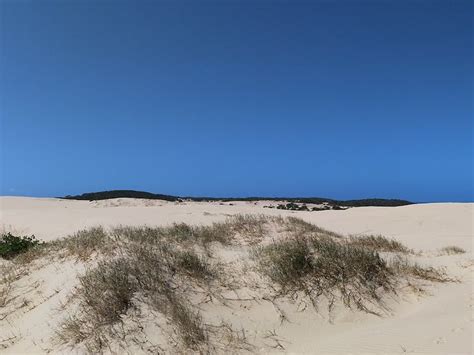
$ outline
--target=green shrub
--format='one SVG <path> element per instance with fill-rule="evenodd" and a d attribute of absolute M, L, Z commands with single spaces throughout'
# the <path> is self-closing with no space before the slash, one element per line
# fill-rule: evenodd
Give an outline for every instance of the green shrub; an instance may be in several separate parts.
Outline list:
<path fill-rule="evenodd" d="M 40 242 L 36 239 L 34 235 L 30 236 L 15 236 L 10 233 L 1 235 L 0 240 L 0 257 L 7 259 L 11 259 L 20 254 L 25 252 L 30 249 L 40 244 Z"/>

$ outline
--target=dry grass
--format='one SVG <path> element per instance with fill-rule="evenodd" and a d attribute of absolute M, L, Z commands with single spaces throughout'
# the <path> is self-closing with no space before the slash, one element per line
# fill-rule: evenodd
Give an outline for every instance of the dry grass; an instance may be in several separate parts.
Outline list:
<path fill-rule="evenodd" d="M 223 274 L 211 252 L 216 243 L 225 247 L 237 244 L 256 244 L 252 254 L 257 272 L 267 280 L 276 297 L 288 296 L 292 297 L 302 293 L 310 299 L 317 310 L 321 298 L 327 300 L 330 311 L 338 300 L 346 307 L 376 314 L 386 307 L 383 302 L 385 293 L 395 294 L 402 278 L 420 279 L 436 282 L 453 281 L 441 270 L 418 265 L 398 256 L 387 261 L 378 252 L 410 253 L 409 249 L 398 242 L 379 236 L 344 237 L 293 217 L 287 218 L 241 215 L 207 226 L 193 226 L 181 223 L 165 227 L 117 227 L 108 232 L 99 227 L 79 232 L 70 237 L 46 246 L 65 250 L 67 255 L 73 255 L 88 263 L 91 256 L 96 255 L 101 261 L 79 279 L 79 286 L 73 297 L 78 308 L 76 313 L 64 323 L 59 333 L 61 340 L 69 344 L 82 344 L 91 352 L 103 352 L 111 343 L 126 336 L 117 329 L 123 329 L 124 319 L 140 317 L 135 314 L 143 305 L 160 315 L 178 336 L 180 346 L 186 351 L 207 352 L 212 349 L 218 327 L 205 323 L 197 307 L 190 301 L 198 294 L 210 294 L 219 288 L 224 288 Z M 226 337 L 239 338 L 226 326 Z M 257 245 L 268 236 L 266 246 Z"/>
<path fill-rule="evenodd" d="M 130 275 L 130 267 L 127 261 L 123 259 L 118 259 L 101 263 L 94 269 L 88 272 L 80 278 L 80 284 L 75 295 L 79 300 L 80 313 L 71 317 L 63 323 L 60 333 L 61 339 L 65 342 L 70 342 L 74 344 L 84 342 L 88 350 L 93 352 L 100 351 L 107 343 L 107 336 L 112 330 L 111 326 L 120 321 L 122 316 L 132 305 L 132 298 L 137 289 L 137 283 Z"/>
<path fill-rule="evenodd" d="M 416 263 L 411 262 L 406 258 L 400 257 L 398 256 L 391 260 L 389 264 L 391 269 L 396 276 L 407 278 L 413 278 L 425 280 L 433 282 L 456 282 L 457 280 L 449 277 L 444 270 L 431 267 L 422 266 Z"/>
<path fill-rule="evenodd" d="M 16 273 L 11 265 L 2 265 L 0 268 L 0 308 L 4 307 L 8 304 L 10 300 L 10 296 L 13 288 L 13 283 L 16 279 Z"/>
<path fill-rule="evenodd" d="M 268 231 L 268 225 L 272 220 L 271 218 L 263 215 L 254 215 L 246 214 L 244 215 L 237 215 L 230 217 L 223 223 L 221 223 L 222 227 L 230 229 L 232 234 L 238 234 L 246 238 L 250 242 L 258 242 L 265 236 Z"/>
<path fill-rule="evenodd" d="M 12 295 L 15 287 L 14 283 L 24 276 L 28 274 L 28 268 L 21 264 L 10 262 L 9 263 L 0 265 L 0 311 L 8 306 L 8 305 L 14 298 Z M 0 319 L 2 319 L 2 312 L 0 312 Z"/>
<path fill-rule="evenodd" d="M 186 272 L 190 276 L 196 279 L 201 280 L 210 280 L 216 276 L 216 271 L 209 265 L 207 261 L 204 257 L 200 256 L 193 251 L 186 250 L 188 251 L 180 251 L 174 254 L 175 263 L 174 264 L 177 269 Z"/>
<path fill-rule="evenodd" d="M 62 239 L 47 244 L 49 248 L 65 250 L 68 254 L 73 255 L 82 260 L 88 260 L 94 253 L 103 252 L 113 247 L 112 241 L 102 226 L 98 226 L 78 231 L 74 234 Z"/>
<path fill-rule="evenodd" d="M 380 252 L 390 252 L 409 253 L 412 251 L 401 243 L 395 240 L 389 239 L 383 236 L 379 235 L 363 235 L 359 236 L 350 236 L 350 244 L 356 246 Z"/>
<path fill-rule="evenodd" d="M 327 230 L 298 218 L 292 217 L 288 217 L 284 219 L 277 219 L 276 222 L 284 226 L 287 232 L 289 232 L 293 237 L 304 236 L 309 236 L 309 235 L 321 237 L 339 238 L 343 238 L 340 234 Z"/>
<path fill-rule="evenodd" d="M 223 245 L 229 245 L 234 243 L 237 236 L 241 236 L 247 239 L 251 242 L 259 242 L 267 232 L 266 227 L 269 222 L 269 220 L 263 216 L 245 215 L 238 215 L 227 218 L 224 222 L 216 222 L 210 225 L 202 226 L 193 226 L 183 223 L 176 223 L 167 227 L 134 227 L 122 226 L 113 229 L 111 233 L 115 240 L 120 242 L 127 241 L 133 241 L 139 243 L 155 244 L 165 242 L 179 242 L 180 244 L 195 245 L 199 245 L 205 248 L 209 248 L 214 243 L 219 243 Z"/>
<path fill-rule="evenodd" d="M 48 250 L 48 245 L 47 243 L 43 243 L 31 249 L 30 249 L 23 253 L 16 256 L 12 261 L 16 264 L 21 265 L 25 265 L 25 266 L 31 263 L 36 260 L 48 255 L 49 255 Z"/>
<path fill-rule="evenodd" d="M 126 242 L 130 241 L 142 244 L 160 244 L 164 242 L 169 242 L 173 243 L 177 242 L 184 245 L 199 245 L 207 247 L 212 243 L 220 243 L 225 245 L 231 243 L 231 231 L 224 223 L 215 223 L 209 226 L 191 226 L 184 223 L 180 223 L 165 227 L 118 227 L 113 229 L 111 234 L 117 242 Z"/>
<path fill-rule="evenodd" d="M 292 296 L 301 291 L 309 297 L 317 308 L 318 299 L 323 295 L 329 302 L 329 308 L 333 307 L 335 300 L 339 298 L 345 306 L 377 314 L 377 307 L 384 308 L 383 299 L 384 292 L 395 293 L 401 279 L 410 277 L 435 282 L 444 282 L 455 281 L 447 276 L 443 270 L 421 266 L 399 257 L 395 258 L 388 262 L 381 257 L 380 252 L 399 253 L 408 254 L 413 252 L 398 241 L 388 239 L 382 236 L 362 236 L 345 238 L 338 234 L 328 231 L 296 218 L 290 217 L 282 221 L 289 233 L 286 239 L 275 241 L 269 245 L 255 248 L 253 256 L 259 271 L 271 281 L 272 285 L 278 285 L 278 295 Z"/>
<path fill-rule="evenodd" d="M 117 330 L 122 328 L 123 318 L 131 309 L 136 307 L 141 301 L 153 307 L 152 309 L 168 317 L 179 333 L 183 345 L 187 348 L 197 350 L 206 340 L 206 336 L 199 314 L 168 284 L 170 280 L 163 277 L 159 270 L 145 274 L 139 273 L 151 267 L 149 258 L 141 259 L 120 258 L 110 261 L 101 263 L 94 269 L 85 274 L 80 280 L 80 285 L 74 297 L 79 300 L 79 310 L 75 315 L 64 322 L 59 333 L 61 340 L 65 343 L 79 344 L 83 342 L 87 349 L 92 352 L 100 352 L 107 348 L 109 343 L 116 337 Z"/>
<path fill-rule="evenodd" d="M 184 237 L 189 238 L 190 230 L 182 225 L 176 225 L 168 228 L 138 228 L 122 227 L 113 231 L 117 247 L 113 254 L 108 254 L 108 260 L 103 261 L 80 278 L 80 284 L 73 297 L 78 303 L 78 311 L 64 323 L 59 332 L 60 340 L 64 343 L 76 344 L 83 343 L 90 352 L 99 352 L 108 347 L 111 340 L 117 338 L 117 329 L 122 329 L 122 319 L 140 304 L 144 303 L 167 318 L 179 334 L 180 342 L 185 348 L 199 351 L 207 346 L 207 334 L 199 313 L 187 299 L 187 291 L 196 284 L 203 288 L 209 287 L 218 274 L 209 262 L 205 254 L 200 255 L 191 247 L 184 248 L 180 242 Z M 88 247 L 92 244 L 87 241 L 88 250 L 85 255 L 90 255 L 89 251 L 96 249 Z M 177 232 L 175 236 L 171 235 L 173 231 Z M 82 245 L 75 240 L 75 245 Z"/>
<path fill-rule="evenodd" d="M 462 254 L 466 252 L 464 249 L 457 246 L 447 246 L 441 249 L 440 250 L 441 253 L 449 255 Z"/>
<path fill-rule="evenodd" d="M 325 238 L 320 239 L 313 237 L 307 238 L 291 238 L 257 249 L 254 255 L 260 271 L 271 280 L 271 282 L 279 286 L 281 295 L 291 295 L 297 292 L 303 292 L 310 297 L 316 308 L 319 297 L 324 296 L 333 303 L 339 295 L 346 307 L 352 307 L 369 312 L 374 312 L 368 308 L 368 303 L 381 303 L 380 290 L 388 291 L 393 290 L 394 284 L 390 270 L 384 260 L 375 252 Z"/>

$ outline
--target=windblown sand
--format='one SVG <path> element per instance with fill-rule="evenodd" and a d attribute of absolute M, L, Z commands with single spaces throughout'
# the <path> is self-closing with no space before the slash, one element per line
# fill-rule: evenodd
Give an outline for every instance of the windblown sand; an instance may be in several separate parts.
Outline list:
<path fill-rule="evenodd" d="M 233 324 L 249 330 L 249 341 L 259 345 L 252 351 L 264 353 L 449 353 L 469 354 L 473 352 L 472 328 L 474 300 L 472 275 L 474 270 L 473 247 L 474 204 L 449 203 L 425 204 L 391 208 L 387 207 L 352 208 L 344 211 L 297 212 L 263 208 L 276 203 L 263 201 L 257 202 L 207 203 L 187 202 L 179 203 L 132 199 L 119 199 L 91 202 L 42 198 L 0 197 L 0 219 L 2 231 L 25 235 L 33 234 L 41 240 L 49 241 L 69 235 L 81 229 L 92 226 L 141 225 L 155 226 L 181 222 L 192 224 L 209 224 L 235 214 L 258 214 L 295 216 L 324 228 L 344 234 L 380 234 L 399 241 L 417 252 L 417 262 L 444 268 L 448 274 L 461 282 L 451 283 L 427 284 L 423 292 L 406 292 L 390 303 L 390 314 L 379 316 L 342 309 L 331 320 L 309 308 L 303 311 L 290 304 L 279 304 L 289 320 L 282 323 L 272 303 L 253 304 L 245 301 L 234 302 L 225 311 L 233 320 Z M 77 276 L 84 272 L 83 267 L 71 260 L 60 264 L 43 261 L 42 265 L 21 278 L 15 286 L 15 298 L 23 302 L 21 308 L 4 310 L 0 307 L 0 353 L 36 353 L 73 351 L 58 347 L 52 339 L 60 320 L 64 317 L 62 305 L 76 284 Z M 467 250 L 464 254 L 447 255 L 439 250 L 447 246 L 456 246 Z M 218 317 L 224 309 L 208 307 L 205 311 Z"/>

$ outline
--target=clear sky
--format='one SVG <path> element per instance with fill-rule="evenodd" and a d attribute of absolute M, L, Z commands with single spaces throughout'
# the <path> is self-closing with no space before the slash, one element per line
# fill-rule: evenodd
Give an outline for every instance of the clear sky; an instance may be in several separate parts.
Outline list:
<path fill-rule="evenodd" d="M 0 195 L 56 196 L 111 189 L 134 189 L 167 194 L 221 196 L 318 196 L 343 199 L 378 197 L 407 199 L 415 201 L 473 201 L 473 9 L 471 0 L 283 1 L 71 1 L 1 1 L 0 83 L 1 149 Z"/>

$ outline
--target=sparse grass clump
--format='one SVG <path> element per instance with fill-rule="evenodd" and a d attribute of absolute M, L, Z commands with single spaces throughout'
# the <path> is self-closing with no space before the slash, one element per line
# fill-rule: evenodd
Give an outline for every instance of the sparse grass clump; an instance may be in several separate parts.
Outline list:
<path fill-rule="evenodd" d="M 466 252 L 464 249 L 457 246 L 447 246 L 443 248 L 440 251 L 445 254 L 450 255 L 458 254 L 462 254 Z"/>
<path fill-rule="evenodd" d="M 181 338 L 186 347 L 192 349 L 199 349 L 200 345 L 207 342 L 207 335 L 203 325 L 202 318 L 199 312 L 194 310 L 179 298 L 173 297 L 169 299 L 170 305 L 170 314 L 173 321 L 176 325 Z"/>
<path fill-rule="evenodd" d="M 0 235 L 0 257 L 6 259 L 12 259 L 17 256 L 30 250 L 40 245 L 40 242 L 36 239 L 34 235 L 30 236 L 16 236 L 10 233 Z"/>
<path fill-rule="evenodd" d="M 382 299 L 385 292 L 395 293 L 397 286 L 402 278 L 412 278 L 426 280 L 433 282 L 444 282 L 453 281 L 442 270 L 418 265 L 400 257 L 387 261 L 378 253 L 383 252 L 408 254 L 412 251 L 399 242 L 380 236 L 365 236 L 345 238 L 336 233 L 330 232 L 296 218 L 286 218 L 285 223 L 289 232 L 288 238 L 274 242 L 268 245 L 256 248 L 253 257 L 257 264 L 258 270 L 272 282 L 278 286 L 277 295 L 292 296 L 299 292 L 306 294 L 316 307 L 317 301 L 322 295 L 329 300 L 329 308 L 333 306 L 335 300 L 339 298 L 345 306 L 377 314 L 377 307 L 384 307 Z"/>
<path fill-rule="evenodd" d="M 340 234 L 322 228 L 318 226 L 311 223 L 305 221 L 299 218 L 292 217 L 289 217 L 277 222 L 285 227 L 286 231 L 290 233 L 293 237 L 304 236 L 309 236 L 309 235 L 321 237 L 336 238 L 343 238 Z"/>
<path fill-rule="evenodd" d="M 197 350 L 207 342 L 207 336 L 199 314 L 184 296 L 192 281 L 205 286 L 215 278 L 216 273 L 204 256 L 200 256 L 192 249 L 182 249 L 178 243 L 166 243 L 163 239 L 146 239 L 157 231 L 136 228 L 139 234 L 133 237 L 132 229 L 122 229 L 128 233 L 128 240 L 122 242 L 115 256 L 108 260 L 99 262 L 97 266 L 80 278 L 79 286 L 74 296 L 78 303 L 78 312 L 64 323 L 60 331 L 60 339 L 65 343 L 84 343 L 90 352 L 101 352 L 116 335 L 117 329 L 122 329 L 123 318 L 132 309 L 136 309 L 139 304 L 144 303 L 170 320 L 180 337 L 182 344 L 187 348 Z M 137 243 L 137 240 L 148 240 L 148 243 Z"/>
<path fill-rule="evenodd" d="M 237 235 L 239 235 L 250 241 L 258 242 L 262 239 L 266 232 L 267 218 L 263 216 L 245 215 L 237 215 L 228 218 L 222 222 L 216 222 L 210 225 L 198 226 L 192 226 L 185 223 L 176 223 L 166 227 L 117 227 L 112 230 L 112 236 L 118 241 L 122 241 L 127 240 L 142 243 L 157 244 L 165 241 L 170 242 L 178 242 L 184 244 L 200 245 L 207 248 L 213 243 L 219 243 L 223 245 L 228 245 L 233 243 Z"/>
<path fill-rule="evenodd" d="M 122 317 L 132 305 L 132 299 L 138 290 L 137 282 L 130 273 L 131 268 L 127 260 L 123 258 L 100 263 L 97 267 L 89 271 L 79 279 L 80 283 L 75 296 L 79 301 L 79 314 L 71 317 L 64 322 L 59 333 L 61 340 L 75 344 L 83 342 L 90 352 L 99 352 L 108 342 L 107 336 L 113 332 L 113 325 L 120 322 Z"/>
<path fill-rule="evenodd" d="M 235 215 L 227 219 L 222 225 L 227 226 L 234 232 L 239 233 L 246 236 L 255 237 L 260 237 L 266 233 L 266 226 L 269 222 L 270 218 L 263 215 L 257 215 L 246 214 L 242 215 Z"/>
<path fill-rule="evenodd" d="M 428 267 L 419 265 L 420 264 L 409 262 L 407 258 L 397 257 L 390 261 L 390 267 L 395 274 L 401 277 L 405 277 L 406 278 L 411 277 L 434 282 L 451 282 L 456 281 L 448 276 L 443 270 L 432 267 Z"/>
<path fill-rule="evenodd" d="M 286 295 L 301 291 L 310 296 L 314 305 L 318 298 L 323 295 L 332 300 L 339 294 L 346 306 L 369 311 L 366 303 L 380 300 L 378 289 L 389 290 L 393 289 L 393 282 L 389 268 L 383 259 L 375 252 L 325 238 L 308 237 L 310 238 L 292 238 L 259 248 L 254 255 L 260 271 L 281 288 L 281 293 Z"/>
<path fill-rule="evenodd" d="M 189 276 L 202 280 L 211 278 L 215 276 L 215 272 L 205 260 L 203 257 L 198 256 L 195 252 L 191 251 L 182 251 L 177 253 L 175 257 L 176 259 L 176 268 L 181 269 L 187 272 Z"/>
<path fill-rule="evenodd" d="M 10 299 L 10 295 L 12 291 L 13 287 L 13 283 L 17 278 L 15 269 L 14 269 L 12 264 L 8 265 L 1 265 L 0 268 L 0 307 L 5 307 L 9 303 Z"/>
<path fill-rule="evenodd" d="M 82 305 L 88 314 L 93 315 L 97 324 L 109 324 L 118 320 L 121 314 L 124 314 L 131 305 L 131 301 L 134 294 L 137 290 L 137 281 L 130 272 L 131 268 L 129 261 L 124 258 L 120 258 L 111 261 L 103 262 L 80 278 L 80 285 L 78 295 L 82 302 Z"/>
<path fill-rule="evenodd" d="M 302 277 L 309 274 L 313 269 L 311 251 L 306 241 L 295 239 L 275 243 L 268 246 L 257 249 L 255 254 L 255 258 L 259 264 L 260 268 L 270 279 L 278 284 L 284 289 L 290 289 L 296 287 L 302 286 L 301 281 Z"/>
<path fill-rule="evenodd" d="M 50 246 L 54 248 L 59 248 L 65 250 L 70 254 L 75 256 L 82 260 L 87 260 L 95 253 L 103 252 L 114 247 L 112 241 L 104 228 L 99 226 L 100 227 L 92 227 L 88 229 L 81 230 L 72 235 L 54 242 L 49 243 Z"/>
<path fill-rule="evenodd" d="M 219 262 L 212 261 L 215 243 L 225 246 L 257 244 L 252 253 L 257 278 L 261 276 L 270 281 L 276 297 L 288 296 L 295 299 L 302 295 L 318 308 L 320 299 L 325 298 L 330 311 L 338 300 L 346 307 L 376 314 L 385 308 L 383 301 L 385 292 L 395 294 L 402 279 L 420 279 L 436 282 L 453 281 L 441 270 L 412 263 L 398 254 L 412 252 L 401 243 L 379 236 L 344 237 L 297 218 L 240 215 L 206 226 L 195 226 L 179 223 L 164 227 L 117 227 L 108 232 L 101 228 L 94 228 L 80 232 L 53 244 L 86 261 L 96 252 L 100 261 L 81 278 L 74 298 L 78 307 L 77 313 L 63 324 L 59 335 L 65 343 L 83 343 L 90 352 L 102 352 L 109 348 L 110 342 L 124 340 L 125 318 L 138 317 L 141 309 L 159 313 L 159 327 L 172 328 L 173 348 L 176 344 L 174 334 L 178 335 L 178 343 L 185 351 L 208 352 L 215 328 L 205 322 L 193 302 L 206 302 L 210 299 L 223 300 L 222 290 L 229 290 L 224 282 L 225 272 L 216 270 Z"/>
<path fill-rule="evenodd" d="M 184 223 L 180 223 L 165 227 L 117 227 L 112 230 L 112 235 L 117 242 L 133 242 L 141 244 L 145 243 L 153 245 L 161 244 L 166 242 L 171 243 L 177 243 L 192 245 L 198 244 L 206 247 L 215 242 L 223 244 L 229 244 L 231 240 L 231 230 L 221 223 L 215 223 L 209 226 L 191 226 Z"/>
<path fill-rule="evenodd" d="M 389 239 L 383 236 L 379 235 L 363 235 L 359 236 L 350 236 L 350 244 L 360 247 L 381 252 L 391 252 L 408 253 L 411 251 L 406 246 L 399 242 L 395 240 Z"/>

